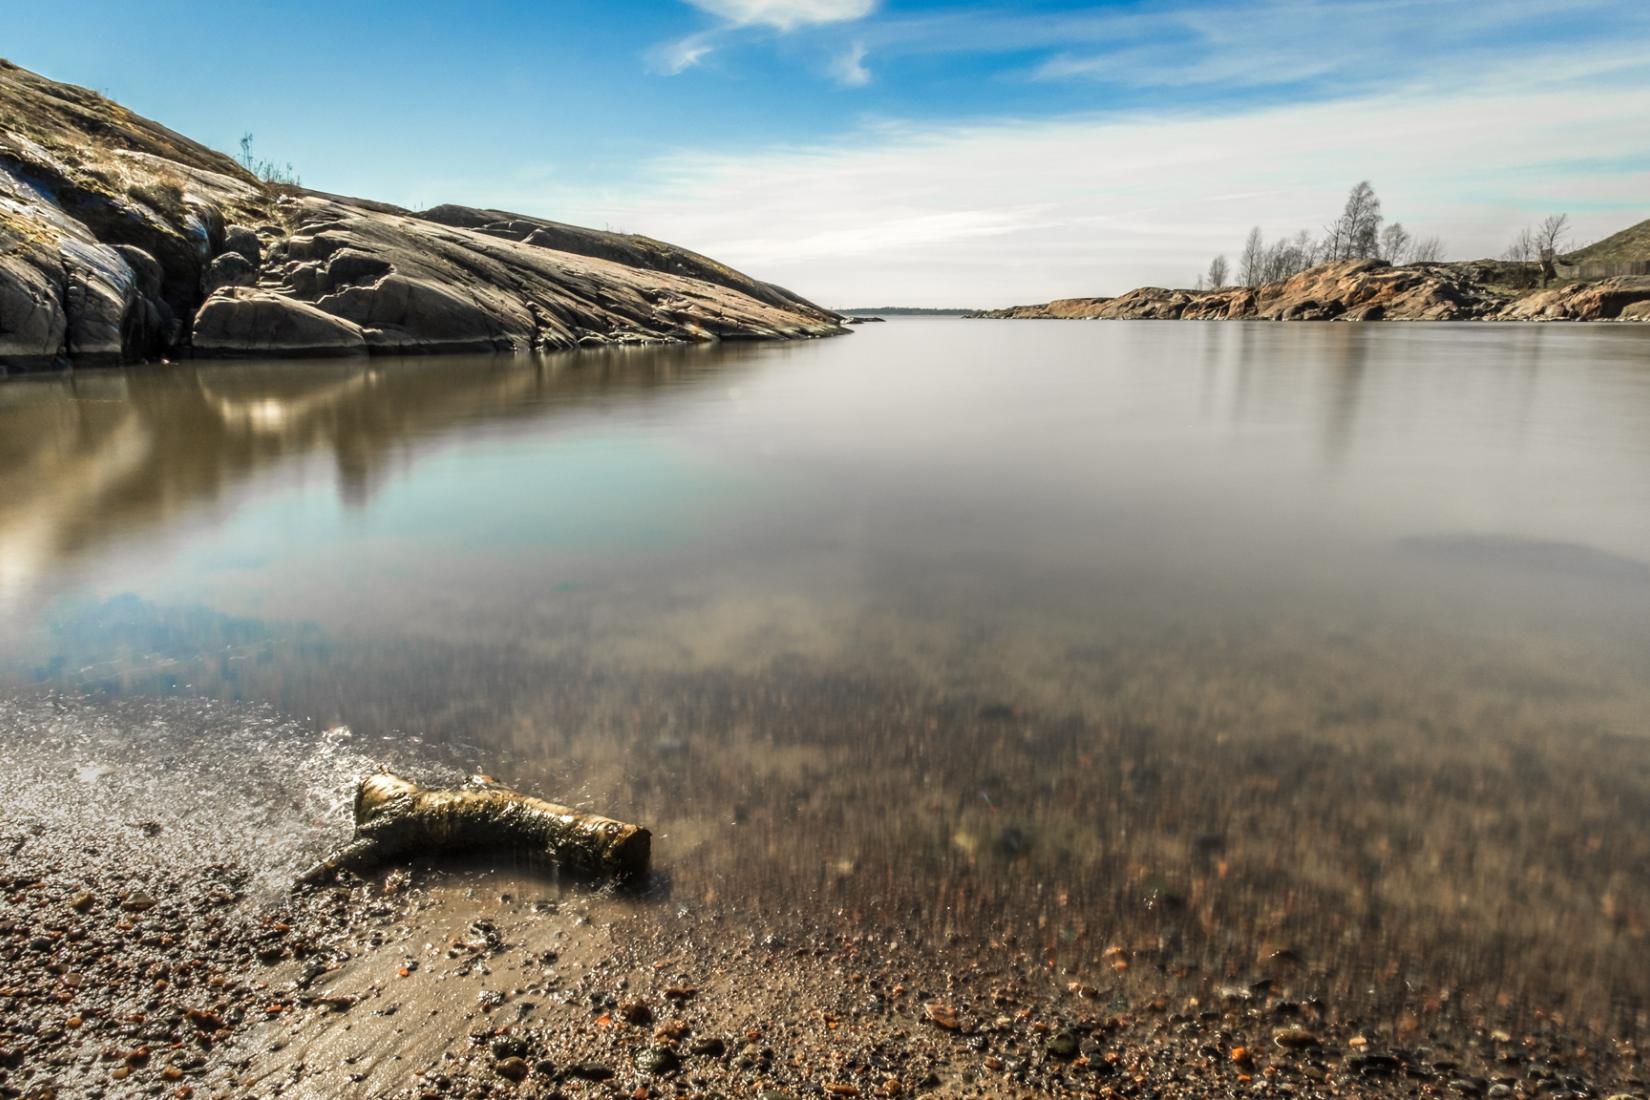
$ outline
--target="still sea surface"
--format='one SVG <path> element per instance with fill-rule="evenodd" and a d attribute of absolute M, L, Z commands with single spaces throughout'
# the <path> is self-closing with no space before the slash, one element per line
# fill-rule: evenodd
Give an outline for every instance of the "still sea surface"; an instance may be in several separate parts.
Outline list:
<path fill-rule="evenodd" d="M 207 363 L 7 380 L 0 392 L 0 749 L 23 745 L 46 699 L 90 726 L 52 735 L 83 783 L 152 769 L 151 790 L 197 768 L 198 814 L 277 726 L 336 765 L 263 768 L 260 814 L 217 824 L 225 849 L 290 870 L 314 855 L 320 821 L 279 823 L 318 784 L 344 791 L 357 762 L 439 776 L 465 769 L 651 826 L 670 909 L 743 922 L 809 919 L 1029 943 L 1065 968 L 1098 967 L 1112 943 L 1154 943 L 1178 971 L 1238 976 L 1282 955 L 1316 968 L 1325 986 L 1395 1004 L 1427 995 L 1566 1008 L 1606 1029 L 1634 1026 L 1650 999 L 1650 495 L 1650 326 L 921 321 L 867 325 L 832 341 L 526 357 Z M 173 700 L 186 718 L 121 721 L 132 701 Z"/>

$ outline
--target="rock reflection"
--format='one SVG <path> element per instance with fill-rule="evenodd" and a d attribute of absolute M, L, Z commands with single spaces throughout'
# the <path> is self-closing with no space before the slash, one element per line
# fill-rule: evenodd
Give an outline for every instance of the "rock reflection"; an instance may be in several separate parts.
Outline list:
<path fill-rule="evenodd" d="M 479 422 L 541 417 L 614 392 L 643 394 L 711 372 L 725 373 L 752 352 L 744 348 L 673 347 L 527 359 L 495 357 L 185 366 L 129 372 L 83 372 L 59 378 L 27 379 L 0 386 L 0 599 L 16 599 L 50 571 L 60 571 L 111 539 L 129 540 L 176 522 L 191 510 L 220 501 L 263 470 L 311 456 L 331 457 L 341 500 L 361 506 L 408 457 L 415 443 Z"/>

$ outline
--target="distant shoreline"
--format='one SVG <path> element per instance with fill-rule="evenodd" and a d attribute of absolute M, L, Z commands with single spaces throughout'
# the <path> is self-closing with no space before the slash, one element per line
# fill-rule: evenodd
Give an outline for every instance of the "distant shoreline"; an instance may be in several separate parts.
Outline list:
<path fill-rule="evenodd" d="M 1066 298 L 1037 304 L 971 312 L 969 318 L 1098 320 L 1117 319 L 1191 320 L 1498 321 L 1650 321 L 1650 276 L 1631 275 L 1592 280 L 1568 280 L 1545 288 L 1525 289 L 1507 286 L 1496 263 L 1429 263 L 1395 266 L 1381 260 L 1365 259 L 1322 264 L 1282 280 L 1253 287 L 1239 286 L 1202 291 L 1143 286 L 1114 297 Z"/>
<path fill-rule="evenodd" d="M 970 308 L 890 307 L 860 307 L 836 310 L 843 316 L 949 316 L 962 317 L 975 315 L 981 311 Z"/>

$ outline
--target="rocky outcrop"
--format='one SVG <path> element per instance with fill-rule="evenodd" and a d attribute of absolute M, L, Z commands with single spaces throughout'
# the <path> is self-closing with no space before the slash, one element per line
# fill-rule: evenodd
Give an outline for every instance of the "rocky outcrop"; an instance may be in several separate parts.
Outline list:
<path fill-rule="evenodd" d="M 94 94 L 0 62 L 0 370 L 82 363 L 122 363 L 182 354 L 275 356 L 478 351 L 528 352 L 610 344 L 815 337 L 845 332 L 834 313 L 693 252 L 645 237 L 608 233 L 497 211 L 444 206 L 418 213 L 375 202 L 262 183 L 232 160 Z"/>
<path fill-rule="evenodd" d="M 1621 278 L 1586 284 L 1574 284 L 1515 297 L 1482 282 L 1470 265 L 1428 264 L 1395 267 L 1380 260 L 1353 260 L 1317 266 L 1285 280 L 1252 288 L 1235 287 L 1203 292 L 1144 287 L 1113 298 L 1061 299 L 1039 306 L 1024 306 L 978 313 L 978 317 L 1112 319 L 1259 320 L 1564 320 L 1645 319 L 1650 309 L 1650 278 Z"/>
<path fill-rule="evenodd" d="M 1595 283 L 1580 283 L 1532 292 L 1506 305 L 1495 319 L 1508 320 L 1556 320 L 1585 321 L 1613 319 L 1635 321 L 1650 320 L 1650 276 L 1614 277 Z"/>
<path fill-rule="evenodd" d="M 1044 304 L 1010 307 L 966 314 L 971 317 L 1001 319 L 1091 319 L 1097 317 L 1102 306 L 1114 299 L 1104 297 L 1057 299 Z"/>

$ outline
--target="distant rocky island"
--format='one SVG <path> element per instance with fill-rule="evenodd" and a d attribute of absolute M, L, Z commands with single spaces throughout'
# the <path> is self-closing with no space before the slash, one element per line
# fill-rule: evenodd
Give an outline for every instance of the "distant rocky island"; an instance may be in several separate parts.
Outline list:
<path fill-rule="evenodd" d="M 643 236 L 603 232 L 500 211 L 445 205 L 417 212 L 378 202 L 317 192 L 196 143 L 87 89 L 59 83 L 0 60 L 0 371 L 83 364 L 122 364 L 179 356 L 333 356 L 438 352 L 517 352 L 667 342 L 821 337 L 845 332 L 838 314 L 696 253 Z"/>
<path fill-rule="evenodd" d="M 1039 304 L 973 312 L 975 318 L 1094 319 L 1429 321 L 1650 321 L 1650 246 L 1650 220 L 1564 258 L 1556 269 L 1576 273 L 1542 288 L 1522 288 L 1513 265 L 1505 261 L 1393 263 L 1371 257 L 1319 264 L 1284 278 L 1252 286 L 1222 286 L 1208 291 L 1142 287 L 1117 296 L 1059 299 Z M 1619 259 L 1626 251 L 1643 246 L 1643 261 Z M 1588 277 L 1592 273 L 1642 269 L 1642 273 Z"/>
<path fill-rule="evenodd" d="M 886 306 L 882 307 L 858 307 L 839 310 L 842 315 L 850 317 L 857 316 L 869 318 L 876 316 L 957 317 L 971 315 L 978 311 L 965 307 L 952 308 L 936 307 Z"/>

